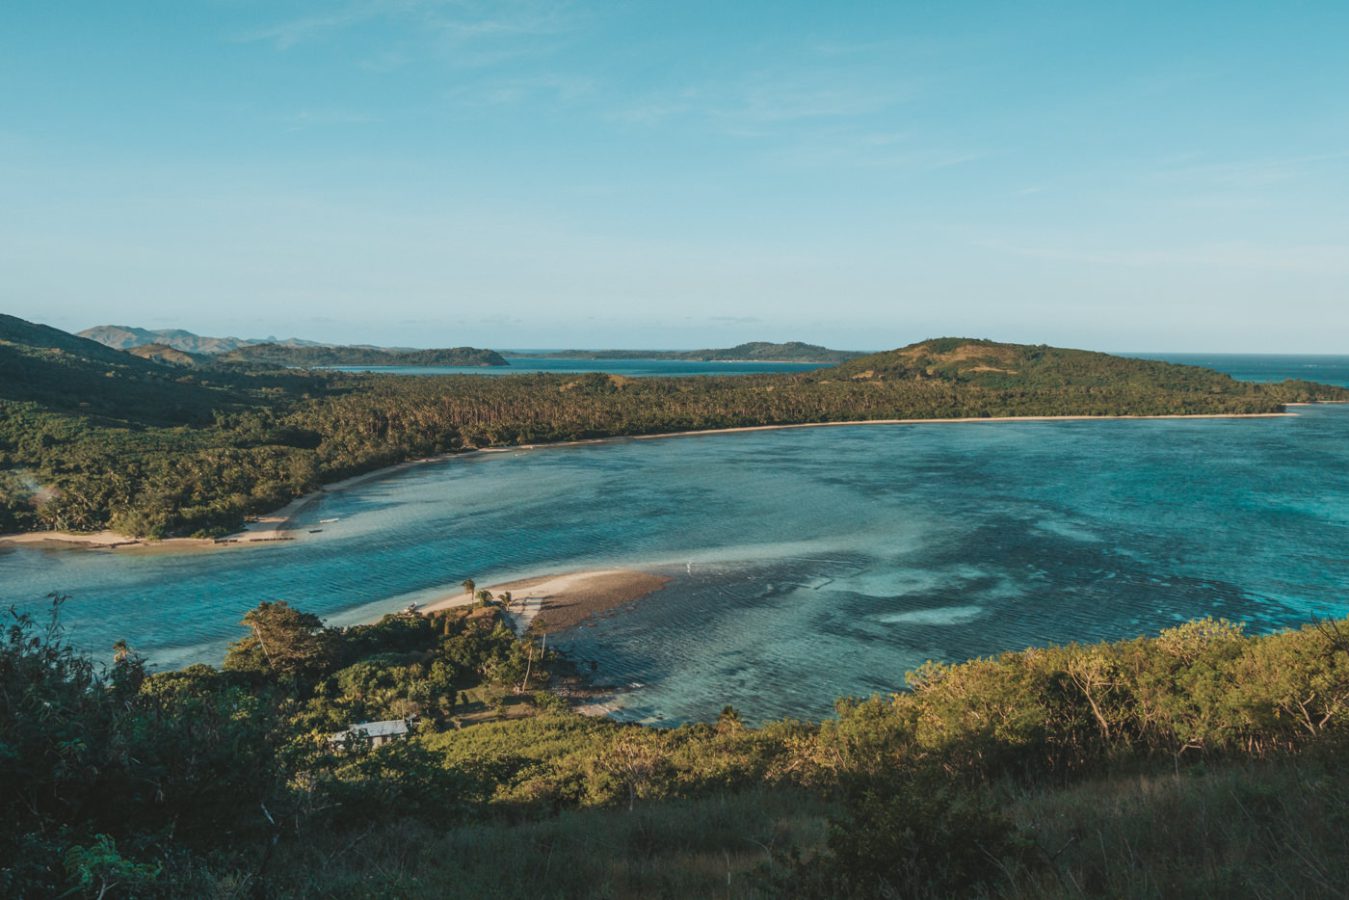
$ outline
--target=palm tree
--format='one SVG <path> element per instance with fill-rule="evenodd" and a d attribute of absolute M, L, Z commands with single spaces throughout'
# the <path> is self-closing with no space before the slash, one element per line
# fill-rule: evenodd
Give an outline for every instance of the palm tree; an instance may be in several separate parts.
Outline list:
<path fill-rule="evenodd" d="M 493 594 L 488 589 L 483 589 L 478 591 L 476 595 L 478 600 L 483 604 L 486 605 L 491 603 L 493 599 Z"/>
<path fill-rule="evenodd" d="M 475 596 L 476 582 L 471 578 L 463 580 L 462 584 L 467 594 L 471 597 Z"/>
<path fill-rule="evenodd" d="M 503 591 L 498 595 L 498 599 L 504 607 L 508 609 L 513 601 L 513 597 L 511 591 Z"/>

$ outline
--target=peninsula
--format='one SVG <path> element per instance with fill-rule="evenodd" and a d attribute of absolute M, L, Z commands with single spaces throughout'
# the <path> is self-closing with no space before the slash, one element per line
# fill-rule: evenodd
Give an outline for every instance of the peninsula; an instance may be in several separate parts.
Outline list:
<path fill-rule="evenodd" d="M 323 485 L 404 461 L 472 449 L 737 428 L 849 422 L 1002 418 L 1275 414 L 1294 402 L 1349 399 L 1349 390 L 1305 382 L 1247 384 L 1210 370 L 1084 351 L 961 338 L 931 340 L 803 373 L 746 376 L 630 379 L 598 373 L 492 377 L 451 376 L 410 378 L 280 367 L 280 362 L 186 368 L 155 356 L 144 358 L 16 317 L 0 316 L 0 443 L 5 455 L 0 474 L 0 533 L 43 531 L 90 533 L 108 530 L 133 537 L 218 536 L 241 530 L 246 516 L 273 511 Z"/>

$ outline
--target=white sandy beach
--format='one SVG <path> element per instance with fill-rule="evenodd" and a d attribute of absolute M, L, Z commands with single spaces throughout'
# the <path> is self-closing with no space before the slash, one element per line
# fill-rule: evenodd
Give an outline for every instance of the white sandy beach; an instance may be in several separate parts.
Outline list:
<path fill-rule="evenodd" d="M 496 596 L 509 591 L 513 597 L 508 609 L 517 630 L 523 632 L 538 619 L 545 631 L 557 630 L 575 625 L 595 614 L 632 602 L 662 588 L 669 579 L 642 571 L 615 568 L 576 571 L 479 586 Z M 418 611 L 425 615 L 473 604 L 476 599 L 465 591 L 455 591 L 418 607 Z"/>

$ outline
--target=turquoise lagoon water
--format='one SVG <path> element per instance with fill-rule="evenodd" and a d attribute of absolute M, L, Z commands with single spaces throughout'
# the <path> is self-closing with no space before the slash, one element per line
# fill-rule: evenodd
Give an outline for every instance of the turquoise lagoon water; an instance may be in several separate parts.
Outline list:
<path fill-rule="evenodd" d="M 99 652 L 124 637 L 160 665 L 219 660 L 242 614 L 262 599 L 284 598 L 335 623 L 365 620 L 472 576 L 482 583 L 575 568 L 634 564 L 672 575 L 670 585 L 630 609 L 560 637 L 560 644 L 584 665 L 593 661 L 597 680 L 622 687 L 620 717 L 661 723 L 710 718 L 729 702 L 754 719 L 827 715 L 836 696 L 897 689 L 906 670 L 929 658 L 953 660 L 1054 641 L 1104 639 L 1148 633 L 1199 615 L 1227 616 L 1263 631 L 1349 610 L 1349 406 L 1318 406 L 1288 418 L 859 426 L 729 434 L 474 454 L 415 467 L 326 496 L 303 515 L 318 532 L 287 543 L 206 553 L 154 554 L 0 549 L 0 601 L 39 611 L 49 590 L 70 594 L 65 614 L 74 641 Z"/>

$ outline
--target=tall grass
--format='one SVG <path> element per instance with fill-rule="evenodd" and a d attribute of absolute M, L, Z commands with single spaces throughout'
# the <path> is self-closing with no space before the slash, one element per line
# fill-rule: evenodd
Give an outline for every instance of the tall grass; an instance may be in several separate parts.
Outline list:
<path fill-rule="evenodd" d="M 1312 761 L 1303 759 L 1094 780 L 1058 790 L 1024 790 L 1011 798 L 1007 810 L 1043 852 L 1046 865 L 1034 871 L 1017 873 L 1004 897 L 1222 897 L 1226 898 L 1349 897 L 1349 772 L 1333 760 Z"/>
<path fill-rule="evenodd" d="M 364 827 L 357 822 L 342 836 L 330 831 L 282 841 L 263 881 L 227 868 L 198 872 L 191 882 L 195 896 L 225 898 L 255 896 L 260 887 L 269 898 L 528 898 L 532 900 L 686 898 L 840 897 L 825 885 L 799 883 L 789 858 L 793 849 L 803 858 L 825 851 L 829 820 L 840 810 L 814 793 L 782 788 L 638 805 L 634 811 L 612 807 L 569 810 L 544 820 L 485 823 L 442 829 L 411 819 Z M 1066 786 L 1025 786 L 1006 781 L 990 790 L 1033 853 L 1022 863 L 1008 864 L 983 896 L 1006 898 L 1349 898 L 1349 769 L 1330 757 L 1111 775 Z M 848 897 L 892 896 L 877 883 Z"/>
<path fill-rule="evenodd" d="M 632 812 L 615 808 L 568 811 L 543 821 L 474 825 L 441 830 L 411 821 L 364 831 L 356 827 L 345 842 L 291 843 L 274 859 L 269 889 L 282 897 L 420 897 L 531 898 L 546 900 L 569 898 L 758 898 L 770 896 L 768 882 L 760 876 L 793 847 L 822 846 L 829 808 L 823 801 L 802 791 L 760 791 L 639 806 Z"/>

